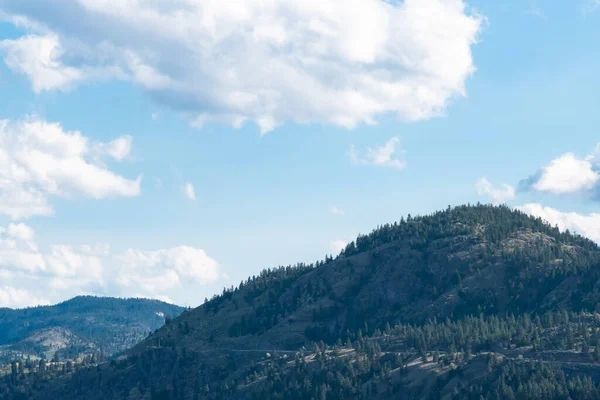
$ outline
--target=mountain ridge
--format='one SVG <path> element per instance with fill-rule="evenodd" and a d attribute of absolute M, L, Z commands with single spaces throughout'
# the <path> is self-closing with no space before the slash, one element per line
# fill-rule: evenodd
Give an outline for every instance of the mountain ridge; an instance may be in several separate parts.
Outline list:
<path fill-rule="evenodd" d="M 554 393 L 598 393 L 600 373 L 600 313 L 600 250 L 595 243 L 512 209 L 479 204 L 450 208 L 427 216 L 402 219 L 398 223 L 384 225 L 350 243 L 336 258 L 328 257 L 323 262 L 267 269 L 173 320 L 125 353 L 120 360 L 51 381 L 31 398 L 56 398 L 71 392 L 89 398 L 142 399 L 227 399 L 292 398 L 303 399 L 388 398 L 399 395 L 408 398 L 494 398 L 516 392 L 530 394 L 544 386 L 557 388 Z M 536 369 L 544 372 L 543 378 L 534 378 Z M 572 370 L 579 364 L 585 371 Z"/>
<path fill-rule="evenodd" d="M 184 308 L 152 299 L 100 297 L 94 296 L 78 296 L 50 306 L 41 306 L 16 309 L 4 308 L 0 309 L 0 358 L 6 363 L 11 361 L 16 355 L 52 358 L 55 352 L 62 352 L 64 356 L 74 357 L 79 353 L 87 354 L 101 352 L 107 356 L 125 350 L 164 324 L 164 314 L 175 316 L 183 312 Z"/>

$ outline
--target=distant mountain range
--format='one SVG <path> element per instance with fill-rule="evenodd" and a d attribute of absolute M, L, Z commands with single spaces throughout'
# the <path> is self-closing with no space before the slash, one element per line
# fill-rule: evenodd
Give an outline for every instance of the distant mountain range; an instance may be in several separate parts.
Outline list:
<path fill-rule="evenodd" d="M 410 217 L 381 227 L 349 244 L 339 256 L 311 264 L 267 269 L 191 311 L 185 312 L 133 347 L 117 360 L 77 370 L 54 370 L 32 367 L 28 373 L 15 366 L 11 373 L 0 379 L 0 397 L 29 399 L 116 399 L 139 400 L 178 399 L 290 399 L 294 400 L 335 399 L 600 399 L 600 249 L 591 241 L 558 229 L 508 207 L 477 205 L 452 208 L 424 217 Z"/>
<path fill-rule="evenodd" d="M 90 354 L 101 353 L 107 357 L 127 349 L 136 344 L 165 323 L 165 316 L 176 317 L 185 310 L 181 307 L 150 299 L 123 299 L 103 297 L 80 296 L 53 306 L 43 306 L 21 309 L 0 308 L 0 365 L 19 359 L 44 357 L 50 360 L 56 357 L 60 359 L 74 359 L 80 354 Z"/>

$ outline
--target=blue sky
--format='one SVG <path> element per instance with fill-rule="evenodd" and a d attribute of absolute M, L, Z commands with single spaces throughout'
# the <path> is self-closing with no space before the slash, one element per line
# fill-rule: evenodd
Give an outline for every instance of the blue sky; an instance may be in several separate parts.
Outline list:
<path fill-rule="evenodd" d="M 415 0 L 386 5 L 379 0 L 345 3 L 333 0 L 327 5 L 291 6 L 289 1 L 203 4 L 191 0 L 123 2 L 108 0 L 55 0 L 42 4 L 32 0 L 0 0 L 0 143 L 0 165 L 9 172 L 0 175 L 0 293 L 0 306 L 19 307 L 60 301 L 78 294 L 155 297 L 194 307 L 214 293 L 268 267 L 314 261 L 380 224 L 468 202 L 503 202 L 600 241 L 600 217 L 597 213 L 599 104 L 600 10 L 592 1 L 502 1 Z M 198 30 L 173 29 L 168 19 L 176 9 L 182 11 L 181 25 L 200 20 Z M 193 187 L 193 199 L 186 193 L 186 185 Z M 59 12 L 74 3 L 70 13 Z"/>

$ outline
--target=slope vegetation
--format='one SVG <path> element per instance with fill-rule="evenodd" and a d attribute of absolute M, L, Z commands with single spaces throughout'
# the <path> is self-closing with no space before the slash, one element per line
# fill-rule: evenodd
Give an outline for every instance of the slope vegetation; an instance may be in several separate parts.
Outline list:
<path fill-rule="evenodd" d="M 154 300 L 142 299 L 122 299 L 86 296 L 80 296 L 53 306 L 45 306 L 22 309 L 0 309 L 0 364 L 5 364 L 18 359 L 44 357 L 50 360 L 56 356 L 60 358 L 75 358 L 79 353 L 88 354 L 101 352 L 108 356 L 127 349 L 144 339 L 151 332 L 164 325 L 164 316 L 169 315 L 174 317 L 182 313 L 183 308 Z"/>
<path fill-rule="evenodd" d="M 191 311 L 184 313 L 130 350 L 121 360 L 45 382 L 43 390 L 30 392 L 33 398 L 60 398 L 69 394 L 92 399 L 234 399 L 459 398 L 597 398 L 600 369 L 599 317 L 595 313 L 600 310 L 600 251 L 594 243 L 508 208 L 479 205 L 450 208 L 425 217 L 410 217 L 381 227 L 349 244 L 339 256 L 311 265 L 299 265 L 265 270 Z"/>

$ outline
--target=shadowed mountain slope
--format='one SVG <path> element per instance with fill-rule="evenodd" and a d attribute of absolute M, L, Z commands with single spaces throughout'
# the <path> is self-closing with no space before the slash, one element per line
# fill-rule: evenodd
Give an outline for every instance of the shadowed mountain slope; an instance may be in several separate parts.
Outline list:
<path fill-rule="evenodd" d="M 62 398 L 68 393 L 91 399 L 117 399 L 326 398 L 493 398 L 518 394 L 530 394 L 544 385 L 557 389 L 543 399 L 596 391 L 600 373 L 594 357 L 600 361 L 600 340 L 596 310 L 600 310 L 600 250 L 593 242 L 552 227 L 541 221 L 504 206 L 463 206 L 382 226 L 349 244 L 338 257 L 314 264 L 265 270 L 193 310 L 186 312 L 131 349 L 126 356 L 116 362 L 45 382 L 43 390 L 30 392 L 33 398 Z M 535 377 L 535 371 L 543 371 L 543 377 Z"/>

